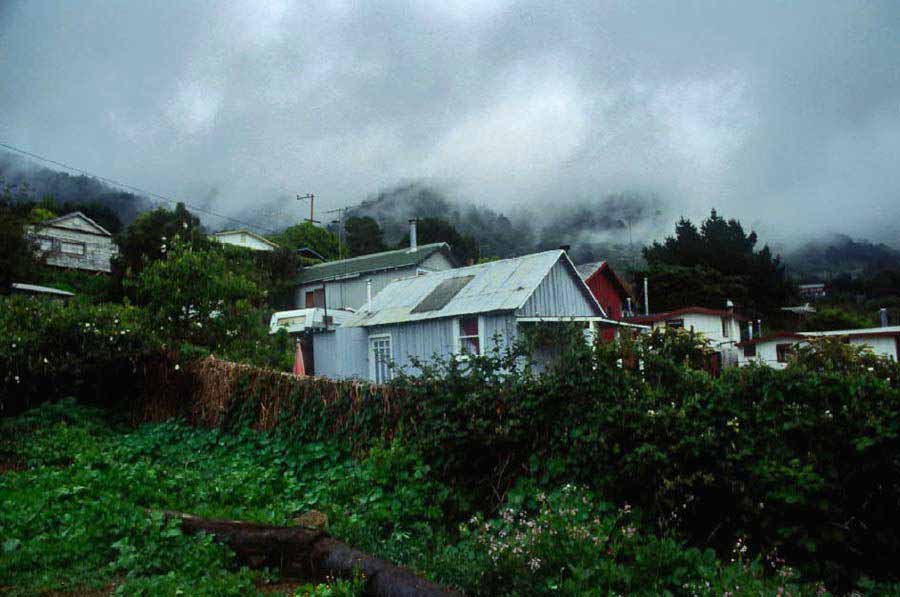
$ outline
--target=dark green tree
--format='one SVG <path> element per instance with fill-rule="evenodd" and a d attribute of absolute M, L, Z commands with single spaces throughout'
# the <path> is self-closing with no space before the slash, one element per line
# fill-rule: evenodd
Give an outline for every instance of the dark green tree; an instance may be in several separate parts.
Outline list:
<path fill-rule="evenodd" d="M 383 232 L 375 219 L 368 216 L 351 216 L 344 222 L 345 239 L 349 256 L 365 255 L 386 250 L 383 238 Z"/>
<path fill-rule="evenodd" d="M 682 219 L 675 225 L 675 235 L 646 247 L 643 252 L 648 269 L 636 273 L 635 280 L 638 284 L 645 275 L 649 278 L 651 288 L 650 297 L 652 310 L 659 311 L 692 305 L 721 308 L 726 299 L 731 299 L 744 310 L 773 317 L 780 316 L 780 308 L 789 302 L 793 294 L 793 286 L 786 277 L 780 257 L 773 256 L 768 246 L 756 249 L 758 238 L 754 231 L 747 233 L 736 219 L 725 220 L 712 209 L 710 216 L 698 227 L 690 220 Z"/>
<path fill-rule="evenodd" d="M 308 222 L 303 222 L 289 227 L 279 234 L 274 236 L 272 240 L 282 247 L 295 251 L 302 248 L 309 248 L 315 251 L 328 260 L 337 259 L 339 255 L 339 244 L 337 234 L 327 229 Z"/>
<path fill-rule="evenodd" d="M 444 242 L 448 243 L 455 258 L 464 265 L 470 262 L 477 263 L 480 257 L 480 252 L 478 244 L 474 237 L 468 234 L 462 234 L 448 221 L 438 218 L 429 217 L 419 219 L 417 225 L 417 243 L 421 245 L 439 242 Z M 400 241 L 398 248 L 404 248 L 409 246 L 410 239 L 408 232 Z"/>
<path fill-rule="evenodd" d="M 801 331 L 823 331 L 873 327 L 878 325 L 875 319 L 862 314 L 846 311 L 839 308 L 831 307 L 820 308 L 816 313 L 811 314 L 802 320 L 801 325 Z"/>
<path fill-rule="evenodd" d="M 34 242 L 27 237 L 27 219 L 9 204 L 8 200 L 0 199 L 0 295 L 9 293 L 12 283 L 30 281 L 40 269 L 41 260 Z"/>
<path fill-rule="evenodd" d="M 124 280 L 136 277 L 146 266 L 163 258 L 173 243 L 177 240 L 198 248 L 206 247 L 210 242 L 206 238 L 199 219 L 188 211 L 183 203 L 178 203 L 174 211 L 163 208 L 158 208 L 140 215 L 125 231 L 116 238 L 119 253 L 112 261 L 112 272 L 116 282 L 113 289 L 114 298 L 120 298 L 125 291 Z"/>

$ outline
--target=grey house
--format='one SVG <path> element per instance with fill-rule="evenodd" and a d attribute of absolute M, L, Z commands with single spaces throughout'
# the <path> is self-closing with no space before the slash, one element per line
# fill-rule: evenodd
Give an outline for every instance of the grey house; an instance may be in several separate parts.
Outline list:
<path fill-rule="evenodd" d="M 295 308 L 359 309 L 367 302 L 369 293 L 375 295 L 394 280 L 424 273 L 450 269 L 456 265 L 451 255 L 449 245 L 444 242 L 378 253 L 342 260 L 313 265 L 302 269 L 298 277 L 295 299 Z M 371 289 L 367 286 L 371 280 Z"/>
<path fill-rule="evenodd" d="M 110 232 L 93 220 L 80 212 L 73 212 L 30 227 L 29 236 L 35 240 L 40 251 L 49 265 L 65 268 L 107 273 L 111 271 L 110 260 L 118 252 Z"/>
<path fill-rule="evenodd" d="M 564 251 L 555 250 L 398 280 L 388 285 L 338 329 L 315 335 L 316 374 L 334 378 L 358 378 L 380 383 L 389 380 L 392 374 L 390 364 L 409 368 L 413 357 L 428 361 L 434 354 L 443 358 L 463 354 L 481 354 L 494 347 L 495 337 L 501 347 L 509 346 L 516 338 L 522 326 L 541 321 L 606 321 L 604 313 Z"/>

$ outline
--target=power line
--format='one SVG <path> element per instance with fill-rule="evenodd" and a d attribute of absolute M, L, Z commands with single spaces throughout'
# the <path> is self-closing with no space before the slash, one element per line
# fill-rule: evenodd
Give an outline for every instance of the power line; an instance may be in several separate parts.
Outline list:
<path fill-rule="evenodd" d="M 209 210 L 197 207 L 185 201 L 178 201 L 157 193 L 145 190 L 138 187 L 96 174 L 4 143 L 0 141 L 0 146 L 8 150 L 88 176 L 104 182 L 111 185 L 130 190 L 142 195 L 154 198 L 158 202 L 165 202 L 175 205 L 182 203 L 193 211 L 216 217 L 248 227 L 275 234 L 279 231 L 224 215 Z"/>

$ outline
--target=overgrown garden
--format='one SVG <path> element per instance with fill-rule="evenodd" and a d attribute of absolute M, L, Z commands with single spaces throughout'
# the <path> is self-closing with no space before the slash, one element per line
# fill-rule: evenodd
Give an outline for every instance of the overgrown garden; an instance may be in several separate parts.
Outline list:
<path fill-rule="evenodd" d="M 803 351 L 786 371 L 748 367 L 716 379 L 691 364 L 702 363 L 702 348 L 679 332 L 587 351 L 576 341 L 556 368 L 539 373 L 515 350 L 457 362 L 424 364 L 420 376 L 399 376 L 388 388 L 299 380 L 280 373 L 197 360 L 196 349 L 180 350 L 130 309 L 97 305 L 94 311 L 4 298 L 2 324 L 3 406 L 38 407 L 3 422 L 0 527 L 3 538 L 0 573 L 5 589 L 24 594 L 92 588 L 130 594 L 243 594 L 264 590 L 360 593 L 364 579 L 348 579 L 318 588 L 279 584 L 278 572 L 243 569 L 228 550 L 207 536 L 189 536 L 151 512 L 170 509 L 201 515 L 289 525 L 311 509 L 327 514 L 327 532 L 358 548 L 416 570 L 424 576 L 472 595 L 671 595 L 900 594 L 895 562 L 898 545 L 900 377 L 897 365 L 831 342 Z M 177 392 L 170 421 L 134 425 L 154 409 L 161 374 Z M 68 395 L 105 408 L 96 411 L 72 401 L 43 401 Z"/>

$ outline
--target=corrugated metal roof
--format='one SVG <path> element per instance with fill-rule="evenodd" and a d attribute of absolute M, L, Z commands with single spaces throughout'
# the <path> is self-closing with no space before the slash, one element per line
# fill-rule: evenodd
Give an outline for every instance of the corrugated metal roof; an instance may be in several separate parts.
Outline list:
<path fill-rule="evenodd" d="M 439 271 L 420 276 L 401 279 L 391 283 L 375 296 L 370 309 L 362 311 L 344 325 L 348 327 L 372 326 L 457 316 L 469 314 L 516 310 L 523 306 L 557 261 L 565 255 L 560 249 L 456 269 Z M 416 307 L 447 280 L 472 277 L 442 308 L 425 312 L 415 312 Z"/>
<path fill-rule="evenodd" d="M 591 275 L 602 267 L 606 262 L 604 261 L 597 261 L 595 262 L 586 263 L 575 266 L 577 271 L 579 275 L 583 280 L 587 280 Z"/>
<path fill-rule="evenodd" d="M 299 274 L 296 283 L 301 284 L 343 277 L 355 276 L 365 273 L 395 269 L 419 264 L 435 253 L 442 251 L 450 258 L 450 246 L 446 243 L 433 243 L 419 246 L 417 250 L 413 251 L 408 248 L 371 254 L 343 260 L 313 265 L 303 269 Z"/>

